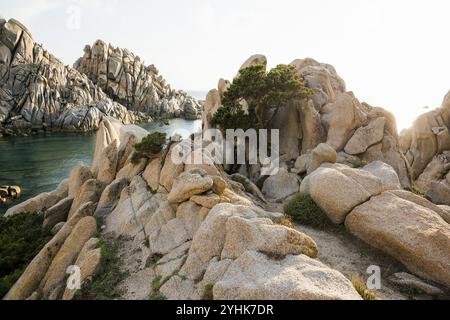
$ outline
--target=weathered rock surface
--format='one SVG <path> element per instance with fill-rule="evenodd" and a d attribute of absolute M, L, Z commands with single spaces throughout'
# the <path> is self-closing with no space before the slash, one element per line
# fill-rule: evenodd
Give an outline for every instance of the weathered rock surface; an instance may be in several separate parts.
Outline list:
<path fill-rule="evenodd" d="M 21 213 L 32 213 L 41 212 L 52 207 L 60 201 L 68 196 L 68 180 L 63 180 L 60 184 L 54 191 L 42 193 L 33 198 L 27 200 L 15 206 L 10 208 L 6 211 L 5 216 L 6 217 Z"/>
<path fill-rule="evenodd" d="M 307 173 L 309 174 L 316 170 L 318 168 L 324 163 L 332 163 L 330 164 L 336 163 L 337 157 L 336 151 L 329 145 L 324 143 L 321 143 L 312 151 L 310 160 L 307 165 Z"/>
<path fill-rule="evenodd" d="M 266 199 L 274 201 L 281 201 L 290 196 L 298 192 L 300 188 L 300 184 L 301 180 L 296 174 L 290 173 L 284 168 L 280 168 L 277 174 L 269 177 L 265 181 L 263 186 L 262 191 Z"/>
<path fill-rule="evenodd" d="M 253 251 L 247 251 L 232 263 L 221 280 L 214 285 L 213 292 L 214 298 L 218 300 L 332 300 L 346 299 L 351 300 L 360 300 L 361 298 L 348 279 L 338 272 L 325 266 L 321 263 L 304 255 L 290 255 L 280 261 L 273 260 L 261 253 Z"/>
<path fill-rule="evenodd" d="M 200 169 L 195 169 L 183 173 L 174 180 L 172 188 L 167 198 L 170 203 L 180 203 L 188 200 L 191 196 L 201 194 L 212 189 L 213 185 L 213 181 L 211 177 L 208 176 L 206 172 Z"/>
<path fill-rule="evenodd" d="M 87 45 L 84 49 L 84 55 L 74 64 L 74 68 L 87 77 L 112 99 L 131 110 L 145 113 L 157 117 L 181 117 L 189 119 L 197 119 L 202 111 L 200 103 L 182 91 L 173 90 L 154 65 L 145 66 L 139 57 L 128 50 L 114 47 L 98 39 L 92 46 Z"/>
<path fill-rule="evenodd" d="M 401 262 L 412 272 L 422 277 L 450 286 L 450 225 L 437 213 L 428 208 L 398 197 L 389 191 L 371 198 L 371 200 L 357 207 L 347 216 L 345 224 L 349 231 L 362 240 L 394 257 Z"/>
<path fill-rule="evenodd" d="M 69 197 L 63 199 L 56 204 L 45 212 L 44 216 L 43 229 L 51 229 L 58 223 L 66 221 L 69 213 L 69 211 L 73 202 L 73 198 Z"/>
<path fill-rule="evenodd" d="M 394 169 L 389 165 L 381 161 L 375 161 L 363 167 L 362 169 L 371 173 L 375 176 L 381 179 L 383 187 L 383 191 L 402 189 L 398 176 Z"/>
<path fill-rule="evenodd" d="M 386 120 L 383 116 L 372 121 L 366 126 L 358 128 L 350 139 L 345 147 L 345 152 L 351 155 L 355 155 L 360 154 L 364 152 L 371 146 L 379 142 L 383 139 Z"/>
<path fill-rule="evenodd" d="M 366 171 L 358 169 L 353 169 L 341 164 L 336 164 L 332 165 L 324 165 L 303 180 L 301 186 L 300 191 L 311 195 L 312 199 L 319 205 L 333 222 L 340 225 L 344 222 L 347 215 L 354 207 L 367 201 L 369 198 L 382 192 L 382 183 L 380 179 Z"/>

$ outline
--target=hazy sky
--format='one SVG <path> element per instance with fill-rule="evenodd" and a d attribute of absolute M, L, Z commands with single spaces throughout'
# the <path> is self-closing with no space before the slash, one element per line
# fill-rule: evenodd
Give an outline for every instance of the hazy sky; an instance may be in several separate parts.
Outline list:
<path fill-rule="evenodd" d="M 61 0 L 0 0 L 1 15 L 7 18 L 15 17 L 29 27 L 35 39 L 70 66 L 83 52 L 84 45 L 102 39 L 116 46 L 125 47 L 136 53 L 148 64 L 154 63 L 166 79 L 177 89 L 206 91 L 216 86 L 219 77 L 232 78 L 241 64 L 253 53 L 266 54 L 271 66 L 281 63 L 289 63 L 296 58 L 310 57 L 333 65 L 359 99 L 372 105 L 385 107 L 395 113 L 400 129 L 408 126 L 417 115 L 425 111 L 424 106 L 438 107 L 450 87 L 450 23 L 448 17 L 450 10 L 450 0 L 308 0 L 276 1 L 254 0 L 181 0 L 177 1 Z"/>

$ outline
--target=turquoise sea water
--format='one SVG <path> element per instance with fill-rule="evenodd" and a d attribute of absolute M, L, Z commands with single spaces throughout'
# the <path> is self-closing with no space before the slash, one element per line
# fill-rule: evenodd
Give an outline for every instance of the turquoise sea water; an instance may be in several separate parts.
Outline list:
<path fill-rule="evenodd" d="M 22 189 L 22 195 L 19 199 L 0 206 L 0 214 L 2 214 L 10 207 L 43 192 L 54 190 L 60 182 L 69 176 L 71 169 L 81 161 L 87 165 L 91 164 L 93 152 L 95 145 L 95 134 L 67 134 L 57 133 L 27 137 L 16 137 L 5 139 L 0 139 L 0 185 L 19 185 Z M 149 123 L 141 126 L 151 132 L 157 131 L 166 132 L 169 136 L 178 133 L 185 137 L 199 130 L 201 126 L 201 120 L 192 121 L 180 119 L 169 120 L 169 125 L 163 125 L 159 122 Z"/>

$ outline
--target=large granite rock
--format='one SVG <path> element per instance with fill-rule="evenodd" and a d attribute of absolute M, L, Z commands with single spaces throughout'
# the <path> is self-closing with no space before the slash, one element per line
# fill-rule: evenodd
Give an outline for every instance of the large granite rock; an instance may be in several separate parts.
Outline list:
<path fill-rule="evenodd" d="M 373 196 L 381 193 L 383 188 L 381 180 L 372 174 L 366 171 L 358 169 L 353 169 L 341 164 L 325 164 L 302 181 L 300 192 L 309 194 L 318 206 L 320 206 L 332 221 L 337 224 L 343 224 L 347 215 L 354 207 L 363 203 Z"/>
<path fill-rule="evenodd" d="M 385 192 L 380 195 L 373 197 L 367 202 L 355 208 L 346 218 L 345 225 L 351 233 L 371 245 L 387 253 L 401 262 L 412 272 L 418 275 L 450 287 L 450 225 L 436 212 L 427 207 L 397 196 L 390 192 Z"/>
<path fill-rule="evenodd" d="M 362 300 L 350 281 L 337 271 L 329 268 L 323 264 L 304 255 L 290 255 L 279 261 L 273 260 L 262 253 L 247 251 L 230 265 L 222 278 L 213 286 L 213 293 L 214 299 L 221 300 Z"/>

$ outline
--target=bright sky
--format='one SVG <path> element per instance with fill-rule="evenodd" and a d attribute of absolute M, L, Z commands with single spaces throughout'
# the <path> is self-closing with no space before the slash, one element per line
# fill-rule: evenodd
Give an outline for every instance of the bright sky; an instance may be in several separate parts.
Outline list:
<path fill-rule="evenodd" d="M 83 52 L 83 46 L 101 38 L 116 46 L 125 47 L 136 53 L 148 64 L 153 63 L 159 68 L 163 76 L 177 89 L 206 91 L 216 86 L 219 77 L 231 79 L 241 64 L 252 54 L 261 53 L 266 55 L 271 66 L 281 63 L 288 63 L 297 58 L 311 57 L 319 61 L 332 64 L 347 83 L 348 90 L 354 91 L 358 98 L 372 105 L 385 107 L 396 115 L 400 129 L 407 127 L 426 106 L 439 107 L 450 86 L 450 58 L 449 24 L 450 0 L 306 0 L 272 0 L 178 0 L 125 1 L 115 0 L 0 0 L 1 14 L 7 18 L 15 17 L 29 27 L 35 39 L 70 66 Z"/>

